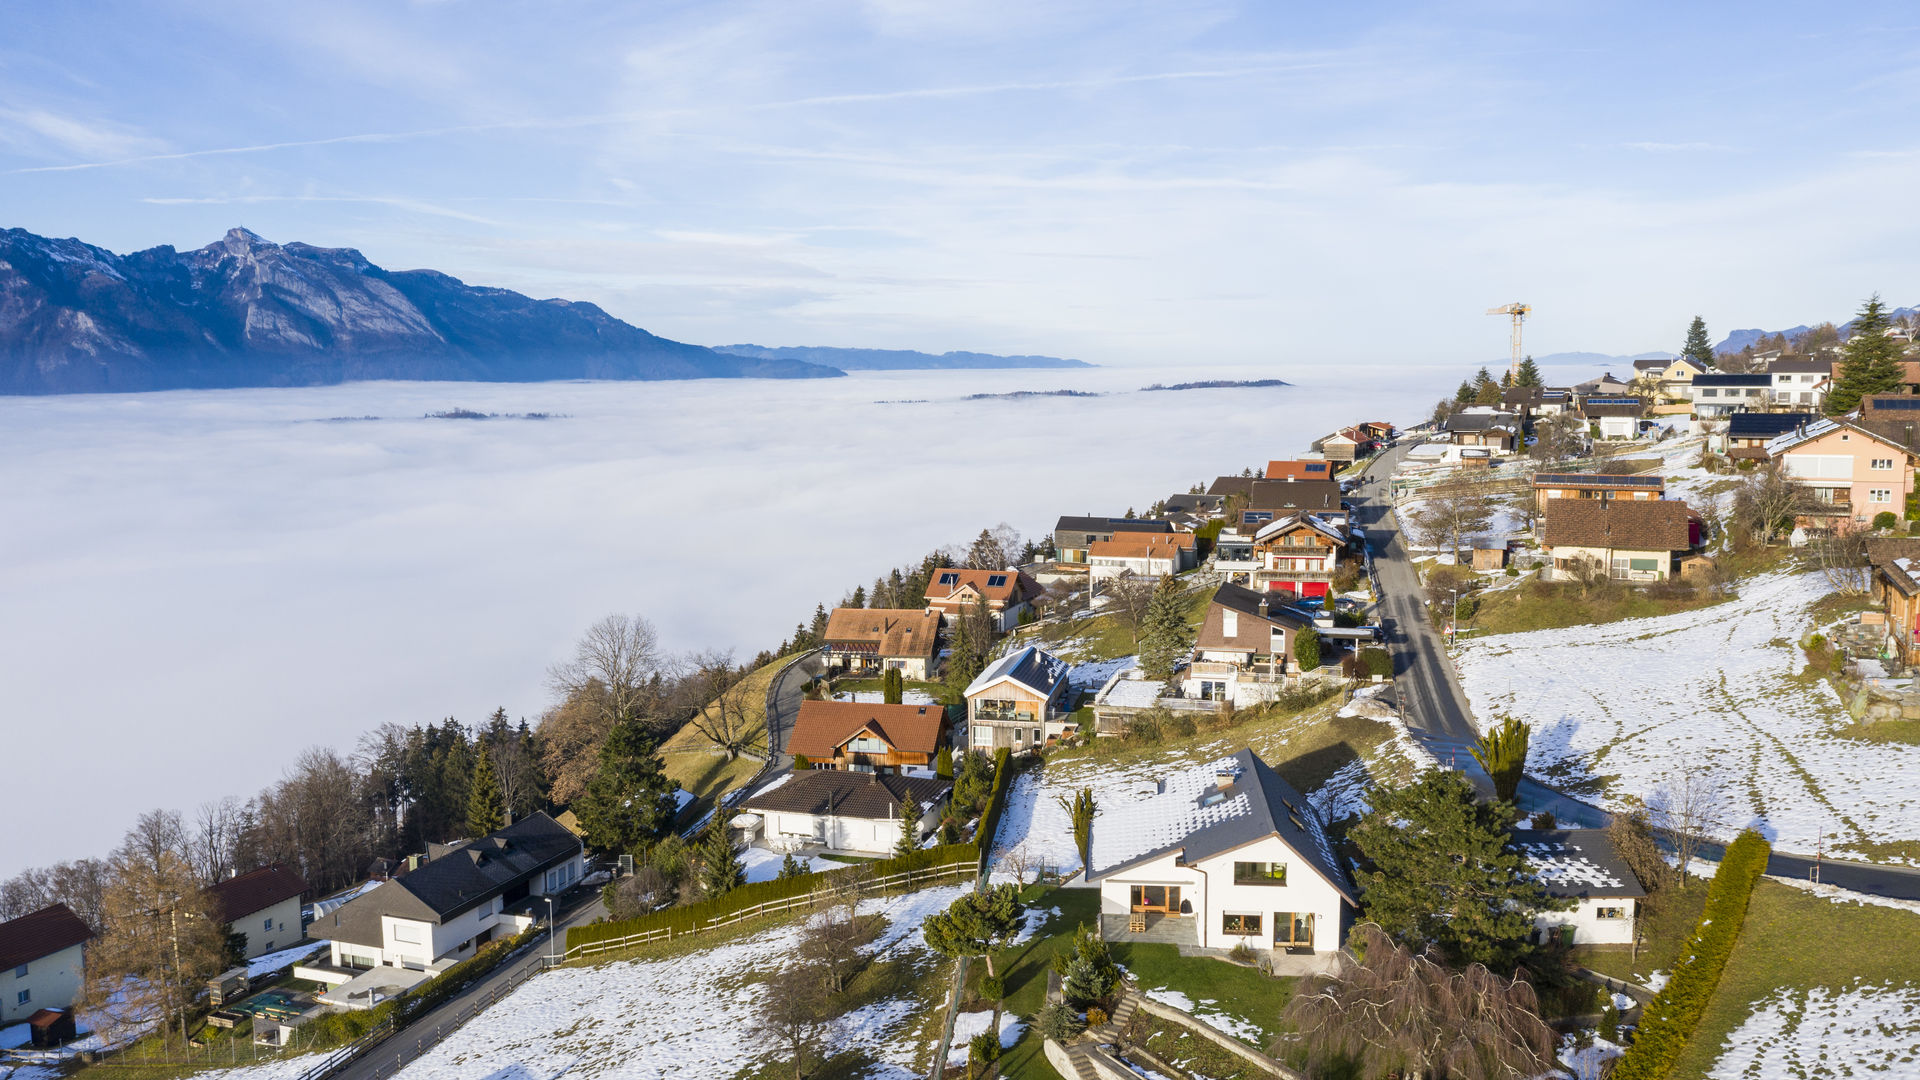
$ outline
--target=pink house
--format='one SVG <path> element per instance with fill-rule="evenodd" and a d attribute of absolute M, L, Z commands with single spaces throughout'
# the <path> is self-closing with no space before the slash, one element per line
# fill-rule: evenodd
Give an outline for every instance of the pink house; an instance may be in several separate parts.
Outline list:
<path fill-rule="evenodd" d="M 1913 456 L 1907 449 L 1845 418 L 1823 418 L 1776 437 L 1767 444 L 1767 452 L 1797 484 L 1807 489 L 1809 506 L 1799 514 L 1799 523 L 1814 529 L 1835 529 L 1849 523 L 1863 527 L 1882 511 L 1903 517 L 1907 496 L 1913 492 Z"/>

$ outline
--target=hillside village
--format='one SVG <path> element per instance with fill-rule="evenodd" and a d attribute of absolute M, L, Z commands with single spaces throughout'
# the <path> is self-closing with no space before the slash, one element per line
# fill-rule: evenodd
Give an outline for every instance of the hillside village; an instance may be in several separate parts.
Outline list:
<path fill-rule="evenodd" d="M 1250 449 L 1263 463 L 1101 513 L 1061 513 L 1047 536 L 1026 541 L 1004 525 L 858 587 L 748 664 L 713 655 L 667 664 L 644 620 L 615 617 L 589 631 L 542 721 L 375 732 L 354 760 L 318 761 L 222 820 L 144 817 L 115 856 L 31 872 L 0 888 L 0 1077 L 220 1075 L 239 1078 L 630 1076 L 804 1077 L 1849 1076 L 1920 1057 L 1920 496 L 1920 349 L 1874 300 L 1854 323 L 1716 352 L 1698 321 L 1682 355 L 1554 387 L 1530 360 L 1497 378 L 1483 370 L 1416 424 L 1355 417 L 1321 436 Z M 1357 1019 L 1415 991 L 1421 1002 L 1379 1033 Z"/>

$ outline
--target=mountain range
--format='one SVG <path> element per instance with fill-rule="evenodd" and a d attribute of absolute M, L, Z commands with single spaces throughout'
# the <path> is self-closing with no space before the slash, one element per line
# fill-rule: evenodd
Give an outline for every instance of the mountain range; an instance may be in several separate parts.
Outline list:
<path fill-rule="evenodd" d="M 938 355 L 912 350 L 872 349 L 824 347 L 768 347 L 750 344 L 714 346 L 719 353 L 770 360 L 783 359 L 830 366 L 845 370 L 1015 369 L 1030 368 L 1077 368 L 1094 366 L 1080 360 L 1031 355 L 1000 355 L 961 351 L 951 351 Z"/>
<path fill-rule="evenodd" d="M 1759 339 L 1783 333 L 1789 340 L 1811 329 L 1808 325 L 1803 324 L 1782 330 L 1772 331 L 1757 329 L 1740 329 L 1732 331 L 1728 336 L 1715 346 L 1716 353 L 1727 352 L 1736 352 Z M 1890 308 L 1887 312 L 1888 318 L 1899 318 L 1920 314 L 1920 306 Z M 1842 340 L 1850 335 L 1853 319 L 1836 324 Z"/>

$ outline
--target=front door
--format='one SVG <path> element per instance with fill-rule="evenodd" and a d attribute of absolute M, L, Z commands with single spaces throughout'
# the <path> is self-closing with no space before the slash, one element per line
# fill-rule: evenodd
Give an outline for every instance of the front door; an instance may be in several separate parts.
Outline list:
<path fill-rule="evenodd" d="M 1135 912 L 1157 912 L 1169 914 L 1177 914 L 1180 908 L 1180 888 L 1176 886 L 1150 885 L 1134 885 L 1131 889 L 1131 910 Z"/>
<path fill-rule="evenodd" d="M 1274 946 L 1278 948 L 1311 947 L 1313 936 L 1313 926 L 1314 916 L 1310 913 L 1293 913 L 1281 912 L 1274 914 L 1273 920 L 1274 932 Z"/>

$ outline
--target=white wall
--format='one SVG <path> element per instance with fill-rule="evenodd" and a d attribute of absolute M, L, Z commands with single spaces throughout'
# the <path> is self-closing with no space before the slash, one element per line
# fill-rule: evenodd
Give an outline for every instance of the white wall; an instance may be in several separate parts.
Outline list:
<path fill-rule="evenodd" d="M 1199 946 L 1226 950 L 1243 942 L 1254 947 L 1271 946 L 1277 913 L 1307 912 L 1315 916 L 1313 947 L 1316 953 L 1336 951 L 1341 945 L 1342 897 L 1325 879 L 1276 835 L 1189 866 L 1178 866 L 1173 852 L 1101 881 L 1101 914 L 1126 915 L 1130 910 L 1131 885 L 1140 884 L 1180 885 L 1183 899 L 1192 902 Z M 1283 862 L 1289 867 L 1286 885 L 1236 884 L 1233 879 L 1234 862 Z M 1257 914 L 1262 917 L 1259 938 L 1230 936 L 1223 931 L 1224 914 Z"/>
<path fill-rule="evenodd" d="M 836 815 L 831 818 L 792 812 L 764 811 L 765 837 L 768 843 L 795 842 L 819 843 L 831 849 L 891 856 L 899 842 L 901 831 L 900 819 L 867 819 Z M 922 837 L 937 824 L 941 807 L 937 804 L 927 808 L 917 824 L 916 833 Z"/>
<path fill-rule="evenodd" d="M 0 971 L 0 1025 L 23 1021 L 41 1008 L 65 1009 L 72 1006 L 83 982 L 84 945 L 75 945 L 29 962 L 24 976 L 18 974 L 18 968 Z M 26 1002 L 17 1000 L 22 992 L 29 994 Z"/>
<path fill-rule="evenodd" d="M 1638 901 L 1633 899 L 1590 899 L 1580 901 L 1577 907 L 1571 910 L 1539 913 L 1535 921 L 1536 928 L 1571 926 L 1575 928 L 1574 943 L 1578 945 L 1601 944 L 1632 944 Z M 1600 920 L 1597 913 L 1602 907 L 1624 909 L 1626 918 Z"/>
<path fill-rule="evenodd" d="M 239 918 L 228 924 L 229 933 L 242 933 L 246 939 L 245 956 L 250 959 L 278 950 L 291 947 L 303 938 L 304 932 L 301 920 L 301 905 L 299 896 L 292 896 L 268 907 Z"/>

